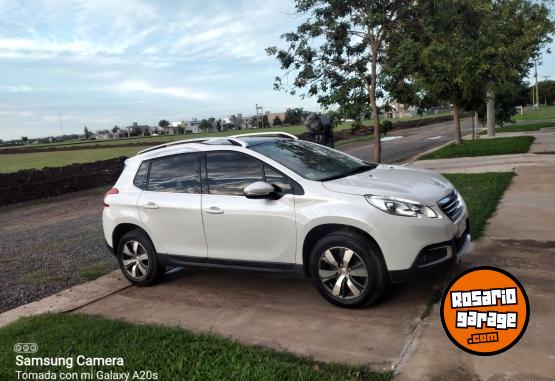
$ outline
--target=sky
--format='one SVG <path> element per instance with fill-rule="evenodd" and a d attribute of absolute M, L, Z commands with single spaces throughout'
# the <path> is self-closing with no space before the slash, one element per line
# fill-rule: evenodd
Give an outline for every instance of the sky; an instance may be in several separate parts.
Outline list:
<path fill-rule="evenodd" d="M 173 121 L 210 117 L 218 118 L 239 113 L 251 115 L 256 113 L 255 104 L 263 105 L 265 111 L 283 112 L 287 107 L 302 107 L 309 110 L 320 109 L 314 99 L 304 100 L 273 89 L 274 78 L 281 73 L 276 58 L 266 56 L 265 48 L 273 45 L 284 46 L 278 36 L 295 28 L 301 21 L 294 13 L 293 0 L 188 0 L 184 1 L 108 0 L 36 0 L 30 1 L 0 0 L 0 139 L 15 139 L 26 136 L 31 138 L 82 132 L 85 125 L 91 130 L 110 129 L 115 125 L 126 126 L 134 122 L 155 125 L 162 119 Z M 539 76 L 555 75 L 555 57 L 548 55 L 539 69 Z"/>
<path fill-rule="evenodd" d="M 293 29 L 300 21 L 294 14 L 293 2 L 288 0 L 243 1 L 239 0 L 203 1 L 84 0 L 68 1 L 56 0 L 16 1 L 0 0 L 0 139 L 57 135 L 64 133 L 82 133 L 84 126 L 94 130 L 111 128 L 115 125 L 126 126 L 134 123 L 157 124 L 160 119 L 176 120 L 210 117 L 223 117 L 233 114 L 255 115 L 255 104 L 263 105 L 265 111 L 283 111 L 288 107 L 319 108 L 315 100 L 304 100 L 273 90 L 274 77 L 281 74 L 277 60 L 266 55 L 264 48 L 281 43 L 279 35 Z"/>

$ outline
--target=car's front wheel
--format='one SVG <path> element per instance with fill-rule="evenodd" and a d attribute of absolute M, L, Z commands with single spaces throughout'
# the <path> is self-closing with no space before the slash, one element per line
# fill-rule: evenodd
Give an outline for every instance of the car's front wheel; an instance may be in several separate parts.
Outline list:
<path fill-rule="evenodd" d="M 150 240 L 141 230 L 132 230 L 124 235 L 120 240 L 118 245 L 117 256 L 120 268 L 122 272 L 128 280 L 137 285 L 142 286 L 148 286 L 154 284 L 161 276 L 165 271 L 165 267 L 159 263 L 155 249 Z"/>
<path fill-rule="evenodd" d="M 331 233 L 322 238 L 312 249 L 309 266 L 312 280 L 315 286 L 322 296 L 330 302 L 341 307 L 354 308 L 366 307 L 378 299 L 387 285 L 387 273 L 385 264 L 379 250 L 373 242 L 358 233 L 346 231 Z"/>

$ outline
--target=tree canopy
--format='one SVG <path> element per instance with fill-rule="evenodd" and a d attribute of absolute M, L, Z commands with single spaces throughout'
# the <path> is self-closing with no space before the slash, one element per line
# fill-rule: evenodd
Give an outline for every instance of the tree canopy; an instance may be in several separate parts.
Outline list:
<path fill-rule="evenodd" d="M 285 77 L 276 77 L 275 88 L 289 90 L 291 94 L 296 94 L 298 90 L 302 90 L 301 96 L 314 96 L 322 106 L 350 106 L 364 104 L 371 105 L 375 138 L 374 145 L 374 160 L 381 161 L 380 129 L 377 99 L 381 94 L 379 90 L 380 64 L 385 63 L 384 48 L 388 43 L 389 35 L 397 28 L 403 12 L 414 2 L 407 0 L 351 0 L 347 1 L 325 0 L 296 0 L 296 13 L 306 19 L 295 30 L 281 36 L 288 46 L 283 50 L 273 46 L 267 49 L 267 53 L 278 58 Z M 289 83 L 289 76 L 295 77 Z"/>

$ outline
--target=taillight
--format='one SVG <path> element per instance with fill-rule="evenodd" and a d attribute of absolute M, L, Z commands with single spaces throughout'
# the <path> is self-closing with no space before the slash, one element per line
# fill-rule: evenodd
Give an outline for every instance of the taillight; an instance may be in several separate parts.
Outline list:
<path fill-rule="evenodd" d="M 105 193 L 104 198 L 104 207 L 109 207 L 109 205 L 106 200 L 107 196 L 112 195 L 119 194 L 119 190 L 117 188 L 113 188 L 111 189 Z"/>

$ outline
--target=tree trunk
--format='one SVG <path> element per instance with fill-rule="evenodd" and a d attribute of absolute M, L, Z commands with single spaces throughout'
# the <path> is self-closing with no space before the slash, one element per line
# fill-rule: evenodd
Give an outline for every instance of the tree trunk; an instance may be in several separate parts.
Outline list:
<path fill-rule="evenodd" d="M 379 163 L 381 162 L 381 130 L 379 122 L 379 115 L 376 98 L 377 74 L 377 52 L 378 48 L 374 46 L 372 54 L 371 69 L 371 74 L 370 93 L 369 95 L 372 113 L 373 126 L 374 132 L 374 162 Z"/>
<path fill-rule="evenodd" d="M 454 103 L 453 111 L 454 113 L 454 132 L 455 144 L 458 145 L 462 144 L 461 132 L 460 119 L 460 106 L 458 103 Z"/>
<path fill-rule="evenodd" d="M 487 128 L 488 136 L 491 137 L 495 136 L 495 127 L 496 123 L 495 116 L 495 95 L 493 91 L 488 91 L 487 94 Z"/>

